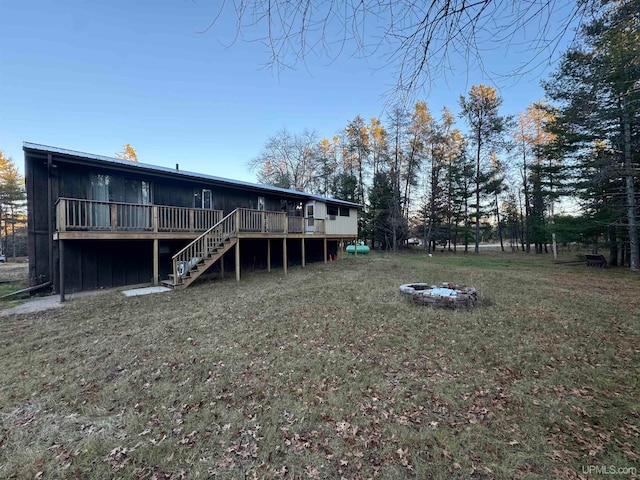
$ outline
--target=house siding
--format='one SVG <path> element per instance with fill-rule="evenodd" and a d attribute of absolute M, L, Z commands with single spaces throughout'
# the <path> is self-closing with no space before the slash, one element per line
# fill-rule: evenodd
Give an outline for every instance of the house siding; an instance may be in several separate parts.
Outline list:
<path fill-rule="evenodd" d="M 151 282 L 153 278 L 152 267 L 152 243 L 148 241 L 93 241 L 89 240 L 71 241 L 66 240 L 64 244 L 65 264 L 65 290 L 70 292 L 145 283 Z M 59 265 L 54 264 L 56 278 L 59 274 Z"/>
<path fill-rule="evenodd" d="M 194 174 L 119 161 L 48 147 L 40 147 L 25 144 L 25 180 L 28 202 L 28 245 L 30 286 L 51 282 L 54 291 L 60 290 L 60 248 L 64 249 L 64 288 L 69 292 L 153 282 L 153 241 L 147 236 L 116 237 L 117 231 L 102 230 L 113 236 L 108 238 L 60 236 L 54 232 L 61 231 L 56 224 L 56 204 L 59 198 L 93 200 L 91 182 L 93 175 L 110 175 L 109 202 L 139 203 L 135 201 L 126 202 L 132 192 L 130 180 L 149 182 L 150 198 L 143 197 L 154 205 L 194 208 L 194 189 L 209 189 L 212 193 L 212 209 L 222 210 L 225 215 L 239 208 L 258 209 L 258 197 L 264 197 L 264 210 L 275 212 L 285 212 L 289 215 L 303 214 L 303 210 L 297 207 L 311 201 L 316 203 L 315 217 L 319 219 L 326 219 L 326 204 L 312 195 Z M 240 240 L 241 269 L 266 269 L 267 239 L 248 238 Z M 310 262 L 323 259 L 324 239 L 298 239 L 287 242 L 288 265 L 298 265 L 302 263 L 301 241 L 305 241 L 305 258 Z M 160 278 L 166 278 L 173 270 L 172 257 L 190 241 L 182 237 L 169 239 L 165 236 L 158 239 L 158 265 Z M 271 238 L 271 265 L 274 269 L 283 265 L 283 238 Z M 226 255 L 223 260 L 228 270 L 235 268 L 234 255 Z M 338 244 L 335 240 L 327 240 L 328 252 L 332 255 L 337 252 Z M 92 228 L 74 227 L 73 233 L 82 235 Z M 211 268 L 219 271 L 219 263 Z M 332 222 L 325 220 L 325 225 L 330 226 Z M 331 233 L 339 234 L 338 228 Z"/>
<path fill-rule="evenodd" d="M 334 234 L 357 235 L 357 229 L 358 231 L 357 222 L 352 221 L 355 217 L 357 220 L 357 210 L 354 208 L 350 208 L 350 216 L 348 217 L 336 215 L 334 220 L 329 219 L 327 214 L 326 229 L 327 234 Z"/>
<path fill-rule="evenodd" d="M 28 202 L 27 210 L 28 216 L 27 222 L 28 236 L 29 278 L 30 285 L 37 285 L 53 280 L 49 270 L 49 245 L 51 236 L 49 231 L 47 205 L 47 194 L 48 190 L 46 158 L 35 158 L 29 156 L 25 157 L 25 182 L 27 193 L 33 196 L 37 195 L 39 202 Z"/>

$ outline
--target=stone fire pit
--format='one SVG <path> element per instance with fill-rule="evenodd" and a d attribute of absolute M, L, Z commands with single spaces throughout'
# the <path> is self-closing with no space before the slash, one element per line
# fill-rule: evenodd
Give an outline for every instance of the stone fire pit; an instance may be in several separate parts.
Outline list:
<path fill-rule="evenodd" d="M 400 286 L 400 292 L 408 297 L 413 303 L 435 307 L 450 308 L 457 308 L 461 307 L 468 308 L 474 307 L 477 303 L 478 298 L 476 289 L 462 284 L 458 285 L 448 282 L 444 282 L 439 286 L 423 283 L 417 283 L 405 284 Z"/>

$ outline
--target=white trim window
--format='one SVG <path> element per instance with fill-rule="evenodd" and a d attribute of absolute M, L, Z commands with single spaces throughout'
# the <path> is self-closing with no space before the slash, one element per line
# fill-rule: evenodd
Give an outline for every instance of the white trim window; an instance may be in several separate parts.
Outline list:
<path fill-rule="evenodd" d="M 199 208 L 207 210 L 213 210 L 213 202 L 212 191 L 209 189 L 202 189 L 196 188 L 194 191 L 194 208 Z"/>

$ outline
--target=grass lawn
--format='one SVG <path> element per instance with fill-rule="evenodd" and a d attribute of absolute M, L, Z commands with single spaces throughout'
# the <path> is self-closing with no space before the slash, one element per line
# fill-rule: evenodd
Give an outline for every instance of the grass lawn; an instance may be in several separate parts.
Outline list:
<path fill-rule="evenodd" d="M 604 469 L 616 468 L 616 478 L 634 478 L 640 468 L 640 277 L 623 270 L 553 265 L 547 256 L 485 253 L 474 255 L 371 254 L 282 272 L 245 272 L 239 285 L 233 279 L 209 281 L 172 293 L 128 298 L 117 292 L 74 299 L 63 309 L 0 319 L 0 478 L 115 478 L 138 479 L 226 478 L 426 478 L 495 479 L 606 478 Z M 408 304 L 398 293 L 399 284 L 419 281 L 464 283 L 477 287 L 482 306 L 472 311 L 433 310 Z"/>
<path fill-rule="evenodd" d="M 28 263 L 23 256 L 16 261 L 12 259 L 12 261 L 4 263 L 0 263 L 0 297 L 22 290 L 28 286 Z M 0 300 L 0 310 L 14 306 L 18 303 L 21 303 L 25 298 L 29 298 L 29 294 L 25 293 L 11 296 Z"/>

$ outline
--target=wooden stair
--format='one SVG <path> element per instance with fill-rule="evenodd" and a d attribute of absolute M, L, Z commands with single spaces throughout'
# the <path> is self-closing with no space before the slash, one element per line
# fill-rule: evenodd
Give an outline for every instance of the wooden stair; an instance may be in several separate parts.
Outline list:
<path fill-rule="evenodd" d="M 171 288 L 185 288 L 192 283 L 209 268 L 222 258 L 224 254 L 237 244 L 237 221 L 238 215 L 236 209 L 173 256 L 173 272 L 168 279 L 162 281 L 162 284 Z"/>
<path fill-rule="evenodd" d="M 173 288 L 180 287 L 185 288 L 195 281 L 201 275 L 218 261 L 228 251 L 235 246 L 238 239 L 234 237 L 226 239 L 223 243 L 211 248 L 206 254 L 198 258 L 196 263 L 182 275 L 177 275 L 177 282 L 174 274 L 169 274 L 168 279 L 162 281 L 163 285 Z"/>

